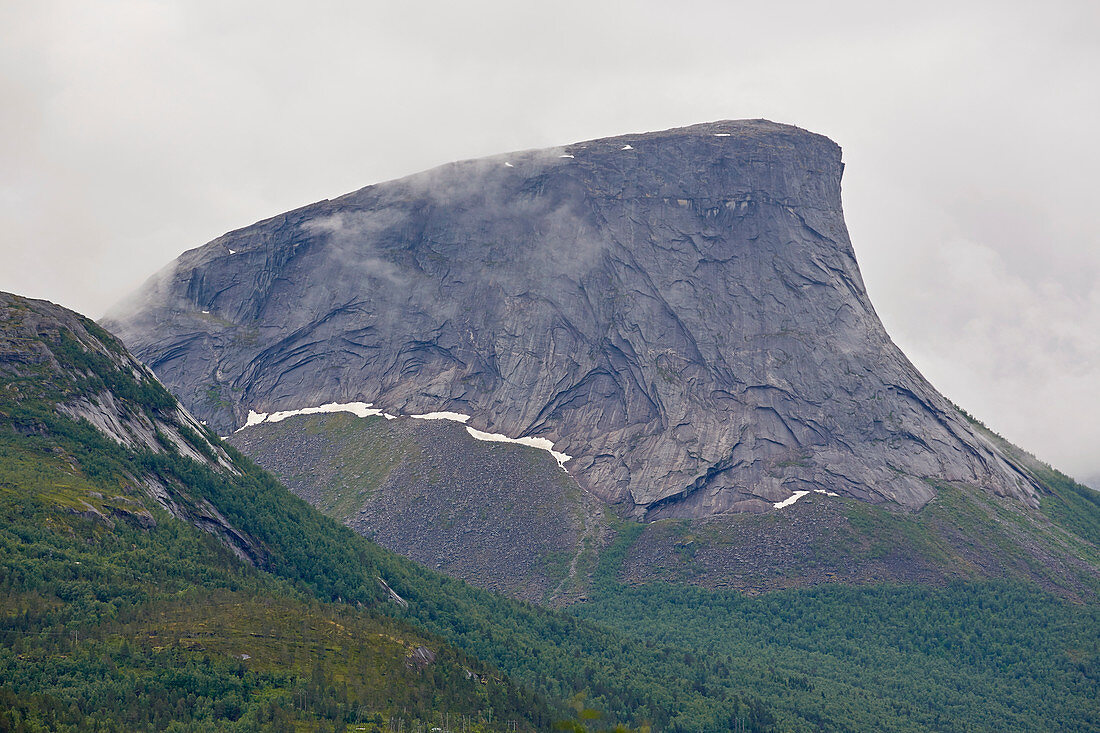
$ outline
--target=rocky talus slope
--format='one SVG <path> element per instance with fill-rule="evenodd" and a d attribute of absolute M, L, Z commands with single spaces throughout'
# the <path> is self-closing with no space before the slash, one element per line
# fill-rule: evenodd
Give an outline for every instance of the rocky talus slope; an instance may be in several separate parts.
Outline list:
<path fill-rule="evenodd" d="M 602 502 L 581 490 L 548 453 L 528 447 L 478 441 L 452 421 L 359 417 L 346 413 L 296 416 L 253 426 L 229 436 L 229 442 L 279 478 L 289 489 L 330 516 L 386 548 L 428 566 L 482 587 L 533 602 L 561 606 L 581 594 L 607 531 Z"/>
<path fill-rule="evenodd" d="M 470 427 L 515 437 L 542 436 L 574 459 L 567 466 L 580 485 L 635 518 L 702 517 L 729 512 L 765 512 L 796 492 L 823 489 L 857 499 L 918 509 L 934 496 L 933 482 L 967 484 L 1036 506 L 1038 485 L 1014 460 L 978 432 L 919 374 L 886 334 L 866 295 L 841 208 L 841 150 L 833 141 L 794 127 L 759 120 L 718 122 L 452 164 L 298 209 L 235 231 L 184 254 L 105 320 L 196 415 L 224 434 L 244 425 L 248 413 L 361 400 L 401 415 L 446 410 L 471 415 Z"/>

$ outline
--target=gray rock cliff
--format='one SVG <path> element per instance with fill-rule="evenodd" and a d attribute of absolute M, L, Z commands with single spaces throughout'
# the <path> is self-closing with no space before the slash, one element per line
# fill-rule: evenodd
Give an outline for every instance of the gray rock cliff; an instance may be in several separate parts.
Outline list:
<path fill-rule="evenodd" d="M 183 255 L 105 321 L 197 415 L 224 433 L 242 426 L 248 413 L 360 400 L 406 415 L 443 410 L 471 415 L 470 427 L 513 436 L 543 436 L 573 458 L 566 467 L 585 488 L 636 517 L 707 516 L 724 512 L 767 511 L 794 492 L 821 488 L 860 499 L 920 508 L 934 496 L 933 482 L 960 482 L 1036 504 L 1036 487 L 1023 471 L 979 433 L 915 369 L 886 334 L 867 297 L 841 212 L 841 148 L 823 136 L 768 121 L 724 121 L 452 164 L 302 208 L 230 233 Z"/>

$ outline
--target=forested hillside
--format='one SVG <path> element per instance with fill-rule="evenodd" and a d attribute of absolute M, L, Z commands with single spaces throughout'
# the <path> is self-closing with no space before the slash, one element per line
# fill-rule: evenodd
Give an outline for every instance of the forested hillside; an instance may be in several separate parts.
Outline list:
<path fill-rule="evenodd" d="M 494 669 L 424 630 L 381 613 L 381 593 L 365 550 L 338 546 L 339 530 L 300 503 L 256 494 L 287 494 L 244 464 L 223 466 L 214 459 L 227 457 L 213 435 L 199 435 L 178 415 L 175 400 L 151 377 L 129 362 L 119 343 L 92 323 L 49 304 L 2 296 L 0 316 L 0 730 L 342 730 L 351 723 L 363 731 L 455 719 L 471 730 L 544 730 L 554 719 L 544 700 Z M 153 446 L 123 445 L 89 423 L 65 414 L 69 406 L 88 402 L 115 414 L 114 435 L 130 436 L 129 427 L 156 426 Z M 236 493 L 260 500 L 270 511 L 248 523 L 225 520 L 226 496 Z M 204 461 L 185 456 L 159 426 L 185 436 Z M 341 555 L 340 573 L 329 572 L 315 560 L 321 551 Z M 363 605 L 333 601 L 343 592 Z M 291 542 L 291 525 L 306 542 Z"/>
<path fill-rule="evenodd" d="M 1073 603 L 1020 580 L 955 582 L 939 587 L 926 584 L 835 585 L 778 591 L 751 598 L 732 590 L 708 590 L 682 583 L 654 582 L 629 586 L 620 581 L 621 561 L 639 531 L 626 529 L 602 563 L 591 599 L 572 608 L 576 615 L 648 642 L 676 645 L 698 659 L 722 658 L 753 684 L 754 691 L 781 719 L 798 718 L 801 730 L 1094 731 L 1100 726 L 1100 709 L 1095 704 L 1100 687 L 1100 607 L 1093 596 L 1086 603 Z"/>

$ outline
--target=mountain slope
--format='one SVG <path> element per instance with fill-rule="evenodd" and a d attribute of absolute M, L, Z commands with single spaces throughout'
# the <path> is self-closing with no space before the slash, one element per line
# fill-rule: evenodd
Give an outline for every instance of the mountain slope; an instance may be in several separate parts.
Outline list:
<path fill-rule="evenodd" d="M 363 400 L 398 415 L 446 411 L 466 414 L 476 430 L 551 440 L 582 487 L 637 518 L 702 517 L 727 512 L 762 512 L 799 491 L 820 490 L 916 510 L 934 497 L 933 481 L 968 484 L 1036 506 L 1037 484 L 927 383 L 888 338 L 865 293 L 840 208 L 841 150 L 825 137 L 766 121 L 727 121 L 459 163 L 312 205 L 228 234 L 183 256 L 105 321 L 198 415 L 223 432 L 245 425 L 247 414 Z"/>
<path fill-rule="evenodd" d="M 0 293 L 0 627 L 0 730 L 162 730 L 174 724 L 197 730 L 342 730 L 349 722 L 376 725 L 433 721 L 445 713 L 473 720 L 479 729 L 502 730 L 514 721 L 527 730 L 543 729 L 551 718 L 546 704 L 486 665 L 423 630 L 374 610 L 317 600 L 309 591 L 329 597 L 334 581 L 306 577 L 303 558 L 290 556 L 275 534 L 225 517 L 230 506 L 206 490 L 217 480 L 237 492 L 256 488 L 250 469 L 192 420 L 147 370 L 96 324 L 51 304 Z M 369 574 L 357 583 L 364 602 L 381 595 Z M 491 707 L 503 719 L 495 726 L 483 722 Z"/>
<path fill-rule="evenodd" d="M 545 730 L 577 713 L 590 731 L 628 722 L 658 730 L 773 729 L 775 717 L 752 696 L 751 685 L 726 665 L 690 663 L 678 649 L 626 638 L 595 625 L 473 588 L 390 553 L 326 518 L 210 433 L 195 437 L 182 430 L 190 419 L 148 373 L 138 368 L 117 340 L 90 321 L 49 303 L 4 294 L 0 296 L 0 596 L 0 722 L 17 726 L 28 720 L 54 730 L 149 730 L 177 723 L 195 730 L 342 730 L 349 723 L 416 727 L 448 715 L 471 730 Z M 153 425 L 153 442 L 129 446 L 110 428 L 71 417 L 71 403 L 112 406 L 118 420 Z M 172 428 L 195 449 L 186 453 L 162 432 Z M 218 516 L 223 531 L 209 529 L 209 516 Z M 252 550 L 243 557 L 228 535 Z M 172 506 L 196 507 L 179 515 L 171 514 Z"/>
<path fill-rule="evenodd" d="M 631 535 L 618 574 L 631 585 L 659 580 L 711 588 L 734 588 L 749 594 L 832 583 L 915 583 L 940 586 L 953 581 L 997 579 L 1028 582 L 1070 599 L 1095 598 L 1100 590 L 1100 506 L 1087 500 L 1092 494 L 991 433 L 985 435 L 1022 466 L 1042 488 L 1037 509 L 1011 498 L 940 483 L 935 498 L 918 511 L 813 493 L 767 514 L 733 513 L 708 518 L 655 520 L 641 525 L 617 520 L 610 508 L 577 489 L 548 453 L 528 447 L 476 441 L 454 422 L 340 414 L 293 415 L 241 429 L 227 439 L 326 514 L 395 551 L 474 584 L 550 605 L 564 605 L 586 597 L 597 561 L 615 536 Z"/>

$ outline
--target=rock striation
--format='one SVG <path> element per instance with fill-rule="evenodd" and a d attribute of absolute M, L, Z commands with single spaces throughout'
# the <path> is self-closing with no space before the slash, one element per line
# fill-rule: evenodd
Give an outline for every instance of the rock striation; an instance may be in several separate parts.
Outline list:
<path fill-rule="evenodd" d="M 795 127 L 757 120 L 725 121 L 457 163 L 318 203 L 234 231 L 183 255 L 104 321 L 198 416 L 223 433 L 242 427 L 248 413 L 360 400 L 400 415 L 443 410 L 470 415 L 469 426 L 489 432 L 546 438 L 572 458 L 567 468 L 583 487 L 635 517 L 649 519 L 767 511 L 796 492 L 819 489 L 917 510 L 934 496 L 934 482 L 958 482 L 1036 504 L 1036 484 L 926 381 L 888 337 L 866 294 L 841 212 L 841 149 L 829 139 Z"/>

